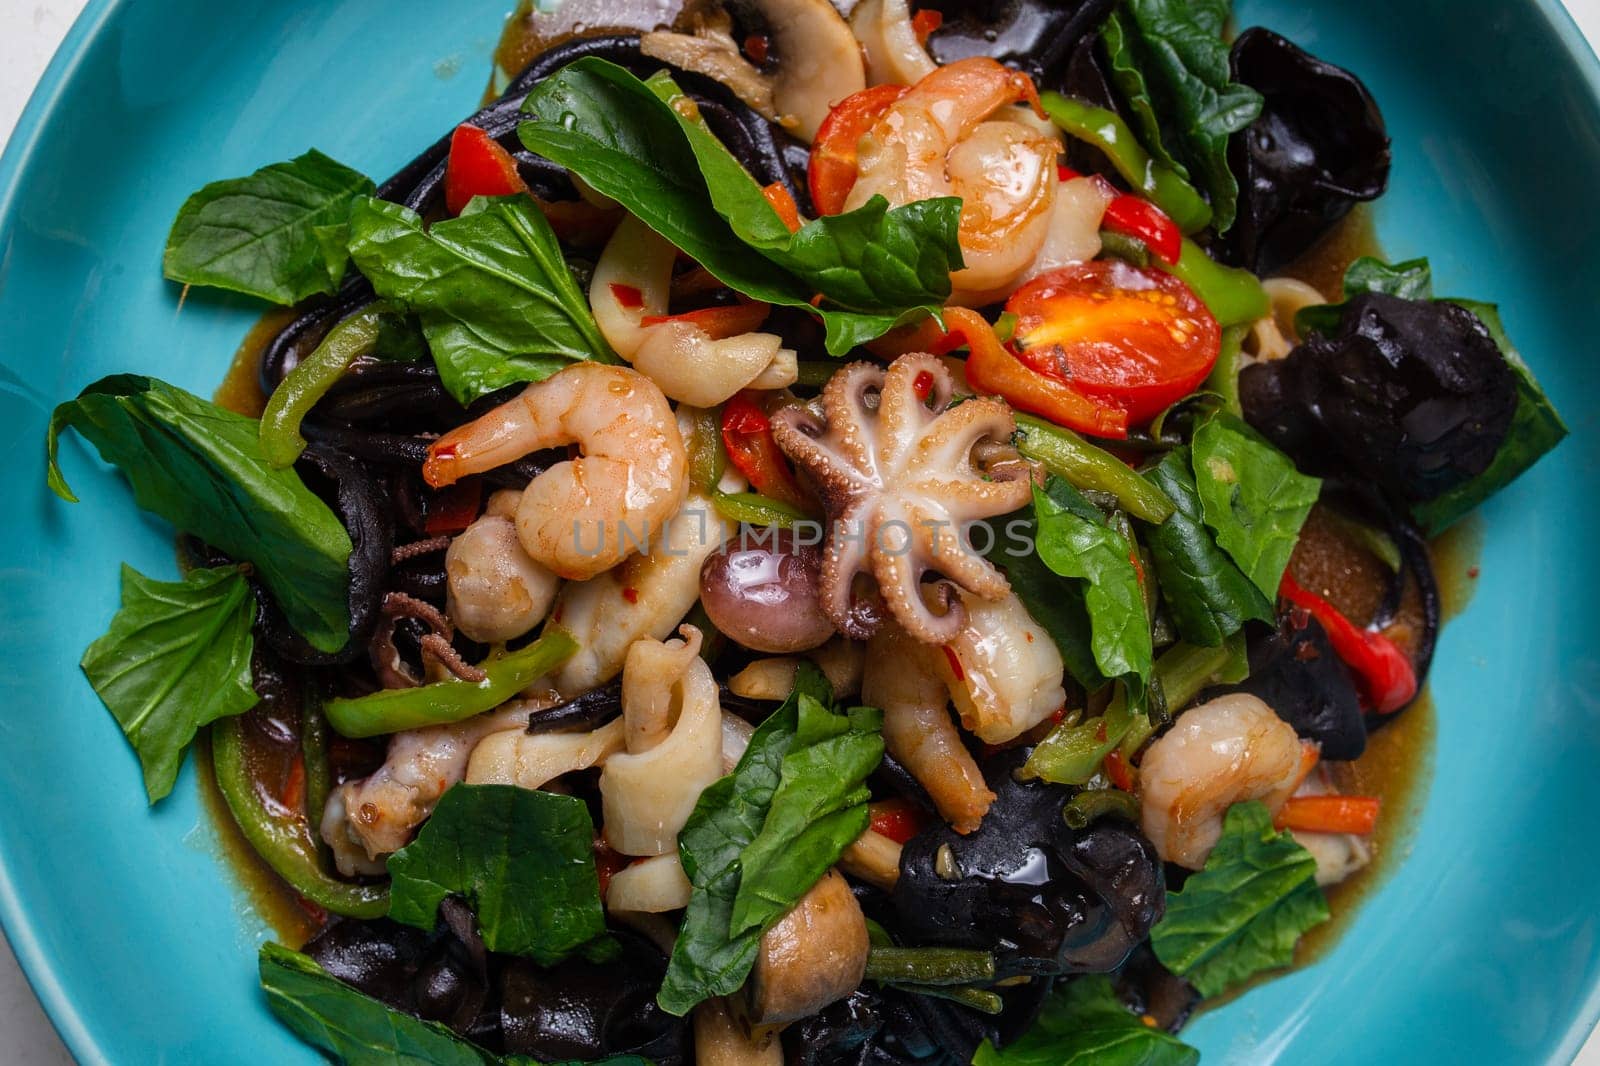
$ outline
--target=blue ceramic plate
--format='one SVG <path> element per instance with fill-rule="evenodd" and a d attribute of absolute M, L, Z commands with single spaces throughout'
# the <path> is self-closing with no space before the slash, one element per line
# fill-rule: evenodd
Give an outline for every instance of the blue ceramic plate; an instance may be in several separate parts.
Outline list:
<path fill-rule="evenodd" d="M 76 668 L 80 653 L 114 613 L 119 563 L 172 575 L 171 532 L 137 513 L 122 482 L 72 442 L 64 462 L 83 503 L 69 508 L 44 489 L 43 438 L 50 407 L 105 373 L 139 370 L 209 394 L 259 308 L 197 294 L 181 308 L 158 263 L 167 226 L 191 189 L 317 147 L 376 176 L 389 173 L 475 108 L 507 0 L 221 3 L 210 0 L 93 0 L 56 58 L 0 163 L 0 442 L 1 466 L 0 597 L 0 912 L 10 939 L 65 1040 L 84 1062 L 314 1062 L 269 1016 L 255 985 L 255 946 L 267 933 L 220 861 L 190 767 L 159 809 L 145 809 L 135 759 Z M 1434 773 L 1409 854 L 1321 960 L 1200 1018 L 1187 1034 L 1211 1062 L 1568 1061 L 1600 1012 L 1600 856 L 1590 824 L 1600 747 L 1600 661 L 1591 642 L 1599 447 L 1591 405 L 1600 394 L 1593 319 L 1600 278 L 1595 190 L 1600 189 L 1600 66 L 1555 0 L 1238 0 L 1240 25 L 1264 24 L 1362 75 L 1383 105 L 1396 146 L 1392 189 L 1377 210 L 1389 252 L 1431 256 L 1440 292 L 1500 301 L 1509 328 L 1575 430 L 1574 438 L 1485 510 L 1482 573 L 1471 608 L 1447 628 L 1433 675 L 1440 720 Z"/>

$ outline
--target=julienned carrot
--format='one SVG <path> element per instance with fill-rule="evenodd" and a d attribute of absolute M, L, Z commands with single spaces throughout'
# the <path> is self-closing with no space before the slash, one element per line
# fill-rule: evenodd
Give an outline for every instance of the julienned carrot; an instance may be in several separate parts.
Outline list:
<path fill-rule="evenodd" d="M 1382 802 L 1376 797 L 1324 795 L 1291 798 L 1287 801 L 1275 820 L 1276 827 L 1311 832 L 1342 833 L 1365 835 L 1373 832 Z"/>

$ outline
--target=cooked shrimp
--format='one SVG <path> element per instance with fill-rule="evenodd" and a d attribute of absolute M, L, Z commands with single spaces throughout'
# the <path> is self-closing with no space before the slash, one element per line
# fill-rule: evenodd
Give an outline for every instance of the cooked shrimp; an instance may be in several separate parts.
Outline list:
<path fill-rule="evenodd" d="M 1260 799 L 1275 815 L 1301 779 L 1303 748 L 1297 733 L 1260 699 L 1250 694 L 1230 694 L 1184 711 L 1170 730 L 1148 748 L 1140 767 L 1143 830 L 1164 860 L 1200 870 L 1220 835 L 1224 813 L 1234 803 Z"/>
<path fill-rule="evenodd" d="M 939 812 L 959 834 L 975 831 L 995 798 L 955 725 L 949 707 L 949 693 L 929 660 L 937 651 L 912 639 L 896 625 L 886 623 L 869 643 L 862 689 L 863 701 L 884 711 L 883 736 L 888 753 L 901 762 L 928 792 Z"/>
<path fill-rule="evenodd" d="M 912 87 L 859 143 L 859 177 L 846 203 L 849 210 L 880 194 L 897 206 L 932 197 L 959 196 L 964 202 L 959 236 L 967 267 L 952 276 L 958 302 L 983 302 L 1007 291 L 1038 256 L 1049 232 L 1056 194 L 1062 142 L 1025 123 L 994 116 L 1008 105 L 1037 99 L 1031 79 L 988 58 L 974 57 L 939 68 Z"/>
<path fill-rule="evenodd" d="M 338 869 L 347 876 L 383 873 L 382 857 L 405 846 L 418 826 L 427 818 L 445 791 L 465 778 L 469 758 L 483 737 L 510 730 L 522 731 L 531 713 L 559 702 L 552 697 L 538 700 L 514 700 L 491 712 L 461 722 L 396 734 L 391 738 L 384 764 L 368 778 L 345 783 L 330 793 L 320 828 L 322 838 L 333 851 Z"/>
<path fill-rule="evenodd" d="M 518 536 L 529 557 L 561 577 L 579 581 L 608 570 L 651 543 L 684 502 L 687 491 L 687 453 L 669 401 L 649 379 L 631 369 L 583 361 L 565 369 L 480 418 L 445 435 L 431 446 L 423 477 L 435 488 L 452 484 L 462 477 L 488 471 L 539 450 L 577 444 L 583 456 L 557 465 L 534 479 L 524 492 L 515 517 Z"/>
<path fill-rule="evenodd" d="M 529 556 L 518 538 L 515 524 L 507 512 L 514 515 L 522 494 L 502 491 L 491 501 L 490 510 L 451 542 L 446 554 L 447 613 L 464 635 L 481 643 L 502 643 L 529 633 L 548 613 L 560 583 L 556 576 Z"/>

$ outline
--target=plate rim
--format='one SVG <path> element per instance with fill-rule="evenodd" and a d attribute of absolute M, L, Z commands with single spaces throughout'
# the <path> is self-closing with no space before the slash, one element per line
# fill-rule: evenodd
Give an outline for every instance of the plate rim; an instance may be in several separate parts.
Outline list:
<path fill-rule="evenodd" d="M 128 0 L 89 0 L 57 48 L 30 95 L 0 155 L 0 234 L 12 229 L 18 194 L 45 126 L 97 40 Z M 31 990 L 67 1050 L 83 1066 L 111 1065 L 111 1060 L 92 1034 L 58 975 L 53 956 L 44 950 L 33 921 L 18 896 L 11 875 L 18 855 L 0 845 L 0 924 Z M 1522 0 L 1541 16 L 1576 66 L 1592 99 L 1600 106 L 1600 57 L 1562 0 Z M 1600 981 L 1597 977 L 1547 1062 L 1571 1063 L 1600 1023 Z"/>

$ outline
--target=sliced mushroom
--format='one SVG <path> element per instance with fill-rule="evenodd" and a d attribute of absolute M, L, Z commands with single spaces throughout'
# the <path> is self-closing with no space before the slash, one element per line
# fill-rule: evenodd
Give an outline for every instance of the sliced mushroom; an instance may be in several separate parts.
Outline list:
<path fill-rule="evenodd" d="M 696 1066 L 784 1066 L 783 1048 L 774 1030 L 752 1032 L 739 1020 L 724 999 L 713 999 L 700 1004 L 693 1013 L 693 1030 Z"/>
<path fill-rule="evenodd" d="M 774 105 L 772 84 L 758 69 L 745 59 L 733 37 L 731 20 L 723 10 L 717 9 L 695 17 L 692 34 L 656 31 L 640 36 L 640 50 L 643 55 L 663 61 L 675 67 L 704 75 L 726 86 L 748 107 L 774 122 L 779 118 Z"/>
<path fill-rule="evenodd" d="M 866 87 L 866 72 L 859 44 L 848 26 L 830 0 L 746 0 L 738 6 L 752 8 L 767 28 L 778 63 L 773 82 L 773 100 L 781 125 L 809 144 L 834 104 Z"/>
<path fill-rule="evenodd" d="M 864 915 L 846 880 L 836 871 L 829 871 L 778 924 L 764 935 L 749 987 L 750 1018 L 756 1026 L 785 1024 L 808 1016 L 853 992 L 863 980 L 870 944 Z"/>

